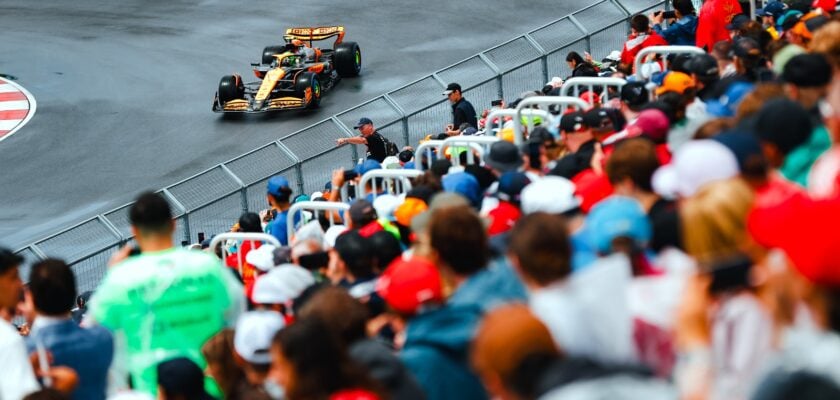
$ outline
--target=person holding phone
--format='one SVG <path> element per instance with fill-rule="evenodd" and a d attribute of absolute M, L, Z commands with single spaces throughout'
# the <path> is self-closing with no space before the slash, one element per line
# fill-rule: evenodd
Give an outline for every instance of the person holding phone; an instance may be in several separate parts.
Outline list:
<path fill-rule="evenodd" d="M 472 127 L 477 129 L 477 114 L 474 108 L 470 102 L 463 98 L 461 86 L 457 83 L 450 83 L 442 94 L 448 97 L 448 99 L 452 105 L 452 123 L 447 125 L 445 133 L 449 136 L 455 136 L 461 134 L 460 127 L 465 123 Z"/>
<path fill-rule="evenodd" d="M 666 12 L 660 11 L 650 15 L 649 17 L 653 25 L 653 30 L 665 39 L 669 45 L 680 45 L 693 46 L 696 40 L 697 18 L 694 7 L 691 0 L 672 0 L 673 12 L 673 17 Z M 665 19 L 669 19 L 669 23 L 667 28 L 663 28 L 661 24 Z"/>

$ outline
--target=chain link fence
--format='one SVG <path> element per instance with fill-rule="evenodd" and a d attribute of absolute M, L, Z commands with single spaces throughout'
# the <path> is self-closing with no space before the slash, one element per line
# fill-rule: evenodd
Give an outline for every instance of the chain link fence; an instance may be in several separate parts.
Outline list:
<path fill-rule="evenodd" d="M 335 139 L 355 135 L 351 127 L 362 117 L 372 118 L 380 132 L 398 145 L 415 144 L 428 134 L 440 133 L 451 119 L 451 108 L 442 92 L 449 82 L 459 82 L 464 89 L 464 97 L 472 102 L 478 110 L 488 108 L 492 99 L 516 99 L 523 92 L 541 89 L 552 76 L 568 77 L 571 73 L 564 59 L 570 51 L 590 52 L 596 60 L 602 58 L 614 50 L 620 50 L 629 31 L 629 16 L 638 13 L 649 13 L 664 6 L 664 0 L 600 0 L 580 10 L 434 73 L 233 159 L 161 190 L 176 215 L 176 240 L 183 244 L 196 243 L 199 233 L 214 234 L 228 231 L 244 210 L 256 212 L 267 207 L 265 187 L 268 178 L 278 174 L 284 175 L 297 193 L 311 193 L 324 188 L 334 169 L 347 168 L 358 161 L 362 149 L 355 146 L 336 147 Z M 118 248 L 132 239 L 128 215 L 129 204 L 89 219 L 16 251 L 27 260 L 21 272 L 26 281 L 30 263 L 48 257 L 61 257 L 73 266 L 80 292 L 94 289 L 105 273 L 107 261 Z"/>

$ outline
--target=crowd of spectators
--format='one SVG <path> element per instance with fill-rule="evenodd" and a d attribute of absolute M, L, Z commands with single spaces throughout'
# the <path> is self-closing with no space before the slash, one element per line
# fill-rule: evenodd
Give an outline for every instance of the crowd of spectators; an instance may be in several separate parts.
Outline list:
<path fill-rule="evenodd" d="M 232 231 L 273 236 L 281 246 L 256 240 L 231 240 L 212 248 L 211 238 L 187 247 L 175 246 L 172 213 L 164 197 L 150 192 L 141 194 L 129 210 L 133 242 L 113 255 L 106 275 L 93 293 L 77 293 L 74 272 L 62 259 L 34 262 L 24 286 L 18 271 L 25 260 L 0 248 L 0 399 L 292 399 L 368 400 L 379 399 L 840 399 L 840 259 L 832 229 L 840 217 L 840 23 L 829 1 L 771 0 L 750 20 L 736 0 L 705 0 L 698 13 L 690 0 L 671 0 L 672 12 L 632 16 L 626 45 L 600 62 L 573 52 L 566 58 L 573 76 L 612 76 L 627 80 L 619 89 L 580 92 L 589 108 L 551 109 L 551 119 L 524 118 L 525 132 L 513 132 L 513 120 L 487 121 L 455 82 L 445 88 L 453 118 L 424 140 L 474 136 L 497 136 L 484 154 L 466 146 L 421 155 L 408 146 L 394 155 L 368 117 L 356 124 L 361 136 L 337 140 L 337 145 L 367 145 L 367 157 L 351 170 L 335 170 L 322 191 L 298 195 L 280 174 L 267 180 L 265 211 L 243 213 Z M 406 191 L 376 179 L 359 190 L 343 190 L 371 171 L 413 169 L 420 163 L 423 171 Z M 633 71 L 635 55 L 645 47 L 667 45 L 695 45 L 706 52 L 645 57 L 640 71 Z M 525 97 L 558 94 L 564 78 L 555 77 L 542 88 L 490 104 L 492 108 L 514 107 Z M 330 211 L 289 212 L 293 203 L 309 200 L 350 205 Z"/>

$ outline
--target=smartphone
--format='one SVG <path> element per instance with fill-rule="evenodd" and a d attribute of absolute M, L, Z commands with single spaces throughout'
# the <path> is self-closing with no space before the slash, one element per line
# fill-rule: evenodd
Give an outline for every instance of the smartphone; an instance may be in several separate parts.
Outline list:
<path fill-rule="evenodd" d="M 491 103 L 491 107 L 497 108 L 501 108 L 503 101 L 502 99 L 497 99 L 499 100 L 492 100 Z"/>
<path fill-rule="evenodd" d="M 204 241 L 205 239 L 205 233 L 203 232 L 198 232 L 198 242 L 200 243 Z"/>
<path fill-rule="evenodd" d="M 672 19 L 676 18 L 676 15 L 674 11 L 664 11 L 663 13 L 663 17 L 666 19 Z"/>
<path fill-rule="evenodd" d="M 718 293 L 751 287 L 750 275 L 753 264 L 752 260 L 745 255 L 738 255 L 713 264 L 709 272 L 712 281 L 709 290 L 712 293 Z"/>

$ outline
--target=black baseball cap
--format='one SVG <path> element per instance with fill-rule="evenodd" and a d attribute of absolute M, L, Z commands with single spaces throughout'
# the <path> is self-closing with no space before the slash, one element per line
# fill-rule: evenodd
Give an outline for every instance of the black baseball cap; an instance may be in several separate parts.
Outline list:
<path fill-rule="evenodd" d="M 798 87 L 819 87 L 827 85 L 831 81 L 832 75 L 832 68 L 826 57 L 821 54 L 815 53 L 804 53 L 792 57 L 785 65 L 782 74 L 782 79 L 786 82 L 790 83 Z"/>
<path fill-rule="evenodd" d="M 589 126 L 583 113 L 579 111 L 575 111 L 567 114 L 564 114 L 561 118 L 560 124 L 560 128 L 563 132 L 572 133 L 589 128 Z"/>
<path fill-rule="evenodd" d="M 688 69 L 688 64 L 692 58 L 692 54 L 688 53 L 680 53 L 672 56 L 674 57 L 669 57 L 668 69 L 672 71 L 687 73 L 690 73 Z"/>
<path fill-rule="evenodd" d="M 609 131 L 614 130 L 613 126 L 613 122 L 608 111 L 604 108 L 593 108 L 585 113 L 584 116 L 585 123 L 594 130 L 603 131 Z"/>
<path fill-rule="evenodd" d="M 726 29 L 730 31 L 740 29 L 745 25 L 750 22 L 750 18 L 744 14 L 738 14 L 733 16 L 729 24 L 726 25 Z"/>
<path fill-rule="evenodd" d="M 462 92 L 461 86 L 457 83 L 451 83 L 447 85 L 446 89 L 443 93 L 443 95 L 448 95 L 454 91 Z"/>
<path fill-rule="evenodd" d="M 714 57 L 706 53 L 702 54 L 696 54 L 692 57 L 687 66 L 689 72 L 696 75 L 701 79 L 705 79 L 714 78 L 719 76 L 719 69 L 717 61 Z"/>
<path fill-rule="evenodd" d="M 361 126 L 369 124 L 373 124 L 372 120 L 366 117 L 362 117 L 359 121 L 354 127 L 354 129 L 359 129 Z"/>
<path fill-rule="evenodd" d="M 640 107 L 649 101 L 649 93 L 643 82 L 627 82 L 621 89 L 620 100 L 629 107 Z"/>

